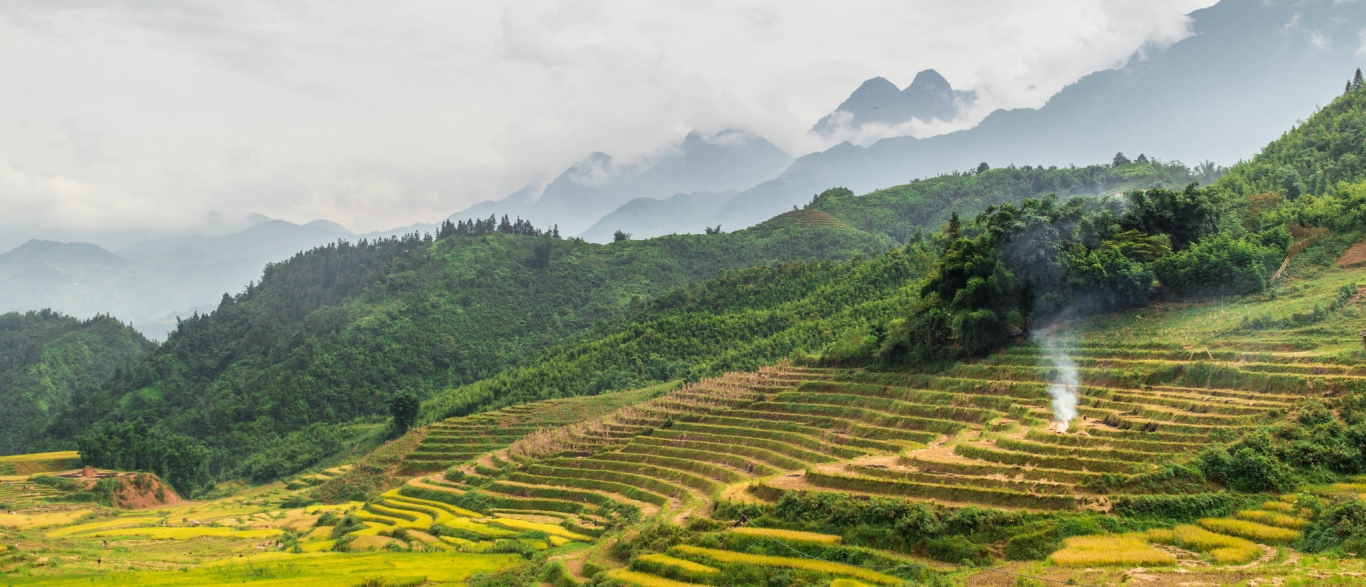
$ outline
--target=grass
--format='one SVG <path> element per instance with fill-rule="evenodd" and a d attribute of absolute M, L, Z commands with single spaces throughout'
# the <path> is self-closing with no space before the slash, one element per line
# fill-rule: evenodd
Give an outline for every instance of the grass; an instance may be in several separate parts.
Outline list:
<path fill-rule="evenodd" d="M 52 538 L 82 534 L 100 530 L 123 527 L 155 524 L 163 518 L 147 516 L 136 516 L 132 517 L 122 517 L 67 526 L 49 531 L 46 535 Z"/>
<path fill-rule="evenodd" d="M 1301 518 L 1283 513 L 1263 510 L 1245 510 L 1235 514 L 1238 519 L 1294 530 L 1300 530 L 1308 525 L 1308 521 Z M 1294 511 L 1293 505 L 1289 507 Z"/>
<path fill-rule="evenodd" d="M 200 527 L 163 527 L 119 528 L 96 531 L 88 535 L 98 538 L 126 537 L 131 536 L 144 537 L 155 540 L 183 540 L 204 537 L 225 537 L 247 539 L 272 538 L 280 535 L 282 531 L 271 529 L 237 530 L 227 527 L 198 526 Z"/>
<path fill-rule="evenodd" d="M 896 496 L 970 503 L 989 504 L 994 506 L 1048 510 L 1072 510 L 1077 508 L 1076 499 L 1070 495 L 1038 495 L 1004 490 L 984 489 L 969 486 L 928 484 L 898 480 L 853 476 L 833 475 L 815 471 L 807 471 L 805 478 L 808 483 L 821 487 Z M 971 480 L 964 479 L 963 483 L 971 484 Z"/>
<path fill-rule="evenodd" d="M 831 581 L 830 587 L 868 587 L 868 584 L 856 580 L 844 578 L 838 578 Z"/>
<path fill-rule="evenodd" d="M 1079 536 L 1068 538 L 1064 541 L 1065 547 L 1049 556 L 1049 560 L 1058 566 L 1075 567 L 1107 566 L 1144 567 L 1175 565 L 1176 560 L 1175 556 L 1153 547 L 1145 535 L 1136 533 L 1113 535 Z"/>
<path fill-rule="evenodd" d="M 81 517 L 93 511 L 89 509 L 59 512 L 26 514 L 22 513 L 11 514 L 5 513 L 0 515 L 0 527 L 22 529 L 32 529 L 63 525 L 72 523 Z"/>
<path fill-rule="evenodd" d="M 583 542 L 592 542 L 591 537 L 571 532 L 557 525 L 533 522 L 518 519 L 508 518 L 495 518 L 490 523 L 509 528 L 519 530 L 528 530 L 542 532 L 549 535 L 558 536 L 572 540 Z"/>
<path fill-rule="evenodd" d="M 636 561 L 652 567 L 663 567 L 678 573 L 695 577 L 704 577 L 718 574 L 720 569 L 691 561 L 670 556 L 666 554 L 654 553 L 638 556 Z"/>
<path fill-rule="evenodd" d="M 77 451 L 60 451 L 58 452 L 36 453 L 2 456 L 0 456 L 0 463 L 14 463 L 44 461 L 75 460 L 81 459 Z"/>
<path fill-rule="evenodd" d="M 642 587 L 698 587 L 698 584 L 667 579 L 644 573 L 623 569 L 617 569 L 607 572 L 607 576 L 611 579 L 625 583 Z"/>
<path fill-rule="evenodd" d="M 1204 518 L 1199 521 L 1199 525 L 1208 530 L 1270 544 L 1285 544 L 1297 540 L 1302 536 L 1299 531 L 1244 520 L 1221 518 Z"/>
<path fill-rule="evenodd" d="M 779 529 L 747 527 L 738 527 L 730 530 L 731 533 L 747 536 L 758 536 L 800 542 L 806 542 L 832 545 L 842 543 L 842 537 L 837 535 Z"/>
<path fill-rule="evenodd" d="M 521 556 L 504 554 L 412 553 L 377 552 L 373 553 L 351 553 L 259 554 L 247 559 L 233 559 L 183 571 L 127 573 L 122 572 L 44 577 L 5 577 L 5 584 L 17 586 L 65 586 L 78 579 L 82 585 L 116 585 L 120 587 L 171 587 L 234 584 L 243 584 L 255 587 L 328 587 L 336 585 L 354 585 L 369 577 L 382 577 L 394 583 L 403 584 L 411 582 L 459 584 L 474 573 L 489 573 L 521 564 Z"/>
<path fill-rule="evenodd" d="M 1170 544 L 1206 553 L 1216 562 L 1223 564 L 1242 564 L 1255 559 L 1263 553 L 1262 548 L 1249 540 L 1212 532 L 1198 526 L 1190 525 L 1181 525 L 1169 530 L 1149 530 L 1146 535 L 1151 542 Z"/>
<path fill-rule="evenodd" d="M 902 579 L 860 567 L 812 559 L 804 559 L 744 553 L 685 545 L 678 545 L 673 548 L 678 553 L 715 560 L 719 562 L 805 570 L 840 576 L 846 576 L 883 585 L 901 585 Z"/>

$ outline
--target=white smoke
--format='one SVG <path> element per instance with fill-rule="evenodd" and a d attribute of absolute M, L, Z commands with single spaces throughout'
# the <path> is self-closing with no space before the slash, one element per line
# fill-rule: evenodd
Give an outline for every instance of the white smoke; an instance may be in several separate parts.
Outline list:
<path fill-rule="evenodd" d="M 1057 432 L 1067 432 L 1071 422 L 1077 415 L 1078 399 L 1076 393 L 1079 387 L 1077 366 L 1067 353 L 1065 344 L 1050 329 L 1035 333 L 1035 338 L 1043 341 L 1044 357 L 1055 370 L 1047 391 L 1052 399 L 1052 406 Z"/>

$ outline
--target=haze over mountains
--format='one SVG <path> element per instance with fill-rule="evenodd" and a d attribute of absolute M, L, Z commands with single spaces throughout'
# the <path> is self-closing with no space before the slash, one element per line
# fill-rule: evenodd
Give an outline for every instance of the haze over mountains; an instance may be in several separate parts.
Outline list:
<path fill-rule="evenodd" d="M 302 250 L 339 239 L 352 239 L 356 236 L 333 222 L 319 221 L 298 225 L 280 220 L 263 220 L 238 233 L 220 236 L 170 236 L 134 243 L 111 252 L 93 244 L 32 240 L 0 256 L 0 312 L 52 308 L 74 316 L 85 317 L 103 313 L 127 320 L 151 339 L 162 339 L 175 326 L 176 316 L 212 310 L 225 292 L 238 292 L 250 281 L 259 280 L 265 264 L 283 260 Z"/>
<path fill-rule="evenodd" d="M 480 203 L 451 217 L 462 219 L 485 217 L 489 214 L 521 216 L 539 225 L 557 224 L 564 235 L 583 235 L 588 241 L 609 242 L 616 227 L 598 225 L 602 218 L 628 202 L 641 198 L 656 200 L 684 193 L 745 189 L 770 178 L 788 168 L 793 158 L 762 137 L 737 129 L 728 129 L 711 135 L 690 132 L 679 145 L 669 147 L 660 157 L 636 162 L 621 162 L 604 153 L 593 153 L 558 176 L 533 200 L 534 188 L 526 188 L 501 201 Z M 639 237 L 676 232 L 701 232 L 699 227 L 681 225 L 662 232 L 640 230 Z"/>
<path fill-rule="evenodd" d="M 540 226 L 558 225 L 562 234 L 607 243 L 618 229 L 637 239 L 673 233 L 697 233 L 719 224 L 727 231 L 743 228 L 810 201 L 815 193 L 840 185 L 860 194 L 916 178 L 989 165 L 1078 165 L 1107 161 L 1118 151 L 1193 164 L 1208 158 L 1225 165 L 1250 156 L 1308 112 L 1340 93 L 1342 76 L 1359 65 L 1360 25 L 1366 21 L 1366 3 L 1313 3 L 1289 5 L 1229 0 L 1192 14 L 1193 35 L 1165 49 L 1144 48 L 1121 68 L 1096 72 L 1065 88 L 1040 108 L 993 112 L 974 128 L 927 138 L 900 136 L 861 146 L 848 142 L 795 159 L 759 135 L 736 128 L 710 134 L 695 132 L 644 160 L 626 161 L 594 152 L 553 179 L 536 182 L 500 200 L 482 202 L 450 216 L 454 219 L 521 216 Z M 214 307 L 224 292 L 237 292 L 259 276 L 265 263 L 283 260 L 300 250 L 337 240 L 435 230 L 437 219 L 432 222 L 358 236 L 333 223 L 260 222 L 236 234 L 133 239 L 127 236 L 65 234 L 44 239 L 97 242 L 105 248 L 33 241 L 0 257 L 0 312 L 51 307 L 80 317 L 104 311 L 130 321 L 156 339 L 174 325 L 174 316 Z M 974 99 L 975 92 L 956 90 L 934 70 L 924 70 L 903 90 L 885 78 L 869 79 L 811 129 L 813 134 L 837 138 L 871 128 L 900 128 L 913 121 L 952 120 Z M 16 234 L 0 235 L 0 248 L 21 245 Z"/>

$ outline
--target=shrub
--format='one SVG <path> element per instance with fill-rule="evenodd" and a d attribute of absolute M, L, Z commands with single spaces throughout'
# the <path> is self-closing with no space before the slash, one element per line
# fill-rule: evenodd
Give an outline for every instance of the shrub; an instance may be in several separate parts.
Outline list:
<path fill-rule="evenodd" d="M 1287 491 L 1293 488 L 1295 481 L 1293 473 L 1288 466 L 1275 457 L 1253 446 L 1242 446 L 1230 454 L 1226 449 L 1218 447 L 1207 449 L 1201 453 L 1198 461 L 1201 469 L 1209 479 L 1222 483 L 1231 489 L 1244 492 Z"/>
<path fill-rule="evenodd" d="M 1305 529 L 1303 538 L 1298 546 L 1309 552 L 1321 552 L 1333 550 L 1359 553 L 1366 552 L 1366 503 L 1359 499 L 1352 499 L 1337 505 L 1326 509 Z"/>
<path fill-rule="evenodd" d="M 937 538 L 925 541 L 924 548 L 927 554 L 933 559 L 954 564 L 985 564 L 991 561 L 990 551 L 983 545 L 973 543 L 964 536 L 956 535 L 941 538 Z"/>
<path fill-rule="evenodd" d="M 1193 522 L 1204 517 L 1230 515 L 1248 505 L 1262 500 L 1251 497 L 1245 497 L 1229 493 L 1202 493 L 1183 495 L 1125 495 L 1115 496 L 1112 501 L 1114 513 L 1120 516 L 1154 520 L 1170 523 Z"/>
<path fill-rule="evenodd" d="M 1189 250 L 1167 256 L 1154 262 L 1154 269 L 1165 291 L 1184 297 L 1200 297 L 1259 293 L 1265 289 L 1268 268 L 1277 264 L 1282 252 L 1249 239 L 1236 239 L 1225 232 L 1192 245 Z"/>

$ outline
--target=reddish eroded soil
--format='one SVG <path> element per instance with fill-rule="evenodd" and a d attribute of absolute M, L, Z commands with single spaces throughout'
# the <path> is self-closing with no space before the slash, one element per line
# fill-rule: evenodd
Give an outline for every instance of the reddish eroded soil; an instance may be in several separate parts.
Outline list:
<path fill-rule="evenodd" d="M 183 501 L 173 488 L 165 484 L 158 478 L 151 476 L 147 476 L 140 482 L 134 480 L 132 476 L 120 477 L 122 485 L 115 495 L 115 501 L 117 506 L 123 509 L 145 509 L 177 504 Z"/>
<path fill-rule="evenodd" d="M 1352 245 L 1338 260 L 1336 266 L 1346 268 L 1353 267 L 1366 266 L 1366 240 Z"/>
<path fill-rule="evenodd" d="M 61 472 L 54 475 L 74 481 L 88 491 L 92 489 L 102 480 L 114 479 L 119 485 L 114 494 L 114 506 L 123 509 L 138 510 L 177 504 L 184 501 L 171 486 L 167 485 L 154 475 L 143 473 L 126 473 L 108 470 L 86 468 Z"/>

